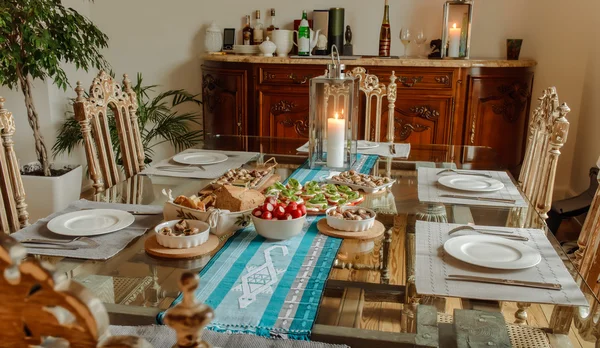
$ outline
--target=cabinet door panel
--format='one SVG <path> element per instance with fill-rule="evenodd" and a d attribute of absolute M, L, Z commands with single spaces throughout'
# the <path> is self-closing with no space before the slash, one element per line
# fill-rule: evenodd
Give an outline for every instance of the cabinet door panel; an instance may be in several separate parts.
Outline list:
<path fill-rule="evenodd" d="M 206 133 L 218 134 L 237 135 L 247 134 L 246 99 L 246 88 L 247 72 L 244 70 L 222 69 L 216 69 L 203 67 L 203 99 L 204 103 L 203 107 L 204 127 Z"/>
<path fill-rule="evenodd" d="M 533 76 L 531 72 L 516 76 L 470 76 L 469 81 L 470 94 L 465 136 L 465 143 L 469 145 L 488 146 L 496 150 L 499 160 L 504 167 L 510 169 L 515 173 L 518 166 L 522 161 L 525 142 L 525 135 L 530 104 L 532 82 Z"/>
<path fill-rule="evenodd" d="M 396 102 L 394 117 L 394 142 L 408 142 L 412 144 L 448 144 L 451 124 L 451 112 L 452 98 L 445 96 L 434 97 L 400 96 Z M 382 119 L 383 127 L 387 130 L 387 112 Z"/>
<path fill-rule="evenodd" d="M 288 138 L 308 138 L 309 100 L 307 90 L 303 93 L 298 91 L 288 91 L 284 92 L 276 91 L 261 91 L 259 94 L 259 100 L 261 111 L 261 135 L 266 136 Z"/>

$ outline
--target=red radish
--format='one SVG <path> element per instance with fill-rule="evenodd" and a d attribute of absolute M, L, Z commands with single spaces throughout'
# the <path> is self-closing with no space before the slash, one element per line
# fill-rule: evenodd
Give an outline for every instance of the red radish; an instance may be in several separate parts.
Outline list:
<path fill-rule="evenodd" d="M 261 218 L 267 220 L 271 220 L 273 217 L 271 212 L 267 211 L 265 211 L 264 213 L 263 211 Z"/>
<path fill-rule="evenodd" d="M 272 196 L 270 196 L 265 199 L 265 204 L 268 203 L 272 204 L 273 206 L 277 205 L 277 198 Z"/>
<path fill-rule="evenodd" d="M 260 207 L 258 207 L 253 210 L 252 214 L 257 217 L 262 217 L 260 216 L 264 213 L 263 212 Z"/>
<path fill-rule="evenodd" d="M 299 210 L 294 210 L 289 213 L 289 214 L 294 219 L 302 217 L 304 214 Z M 287 213 L 286 215 L 288 215 Z"/>
<path fill-rule="evenodd" d="M 298 204 L 298 210 L 301 211 L 302 215 L 305 215 L 307 211 L 306 206 L 304 204 L 300 204 L 299 206 Z"/>
<path fill-rule="evenodd" d="M 297 210 L 298 206 L 298 204 L 297 203 L 292 201 L 292 202 L 289 203 L 286 209 L 286 210 L 289 214 L 291 211 Z"/>
<path fill-rule="evenodd" d="M 293 218 L 291 214 L 287 213 L 282 216 L 278 218 L 280 219 L 278 220 L 292 220 Z"/>
<path fill-rule="evenodd" d="M 264 213 L 265 212 L 273 212 L 275 208 L 275 206 L 271 203 L 268 202 L 264 204 L 262 209 Z"/>
<path fill-rule="evenodd" d="M 285 205 L 281 204 L 277 205 L 274 211 L 274 215 L 277 217 L 283 216 L 286 212 L 286 210 Z"/>

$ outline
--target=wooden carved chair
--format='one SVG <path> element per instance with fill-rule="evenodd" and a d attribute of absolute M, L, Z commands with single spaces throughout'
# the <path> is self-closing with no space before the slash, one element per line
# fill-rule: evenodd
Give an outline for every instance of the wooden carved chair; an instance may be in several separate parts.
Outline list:
<path fill-rule="evenodd" d="M 28 225 L 28 219 L 29 215 L 26 209 L 27 205 L 25 202 L 25 193 L 16 154 L 14 150 L 14 145 L 13 136 L 15 133 L 15 123 L 12 113 L 4 108 L 5 99 L 0 96 L 0 134 L 3 151 L 0 151 L 0 206 L 0 229 L 5 235 L 16 231 Z"/>
<path fill-rule="evenodd" d="M 81 126 L 85 146 L 89 175 L 96 193 L 101 192 L 119 182 L 120 176 L 111 142 L 108 111 L 111 110 L 117 129 L 125 177 L 129 178 L 144 169 L 144 151 L 137 119 L 137 100 L 135 92 L 131 89 L 131 82 L 125 73 L 123 83 L 124 89 L 102 70 L 94 80 L 90 88 L 88 98 L 84 97 L 84 91 L 79 81 L 76 88 L 77 98 L 74 103 L 75 118 Z"/>
<path fill-rule="evenodd" d="M 0 324 L 0 347 L 68 347 L 129 348 L 152 348 L 150 344 L 142 338 L 131 336 L 111 336 L 109 329 L 109 316 L 101 301 L 93 296 L 90 290 L 73 280 L 67 280 L 54 273 L 50 265 L 33 258 L 24 259 L 27 255 L 27 249 L 7 234 L 0 234 L 0 313 L 2 317 Z M 186 272 L 181 277 L 179 285 L 184 294 L 183 301 L 166 312 L 165 321 L 176 332 L 177 342 L 176 347 L 209 348 L 210 344 L 202 341 L 201 334 L 203 329 L 215 316 L 210 307 L 195 300 L 194 293 L 199 284 L 199 275 Z"/>
<path fill-rule="evenodd" d="M 556 170 L 560 151 L 566 141 L 569 128 L 569 123 L 565 117 L 570 111 L 569 107 L 564 103 L 560 105 L 555 86 L 544 90 L 543 95 L 539 98 L 540 104 L 532 113 L 529 128 L 526 150 L 523 164 L 518 181 L 523 191 L 534 206 L 536 210 L 544 219 L 549 218 L 547 214 L 551 207 Z"/>
<path fill-rule="evenodd" d="M 366 69 L 362 67 L 356 67 L 351 72 L 347 72 L 349 76 L 358 76 L 360 89 L 365 95 L 365 140 L 372 141 L 381 141 L 394 142 L 394 112 L 397 95 L 397 88 L 395 72 L 393 71 L 390 77 L 390 82 L 387 86 L 383 83 L 379 83 L 379 78 L 375 75 L 366 73 Z M 387 96 L 388 108 L 387 131 L 382 139 L 381 130 L 384 129 L 382 122 L 383 108 L 383 100 Z M 375 118 L 375 125 L 371 124 Z"/>

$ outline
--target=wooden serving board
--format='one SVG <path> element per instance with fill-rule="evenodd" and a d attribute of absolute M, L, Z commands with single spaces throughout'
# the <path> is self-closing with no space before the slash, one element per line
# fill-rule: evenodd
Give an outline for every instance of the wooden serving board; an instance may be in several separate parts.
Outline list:
<path fill-rule="evenodd" d="M 146 239 L 144 247 L 147 253 L 153 256 L 158 257 L 174 259 L 189 258 L 194 258 L 208 254 L 215 250 L 219 245 L 219 238 L 211 233 L 208 240 L 208 241 L 198 246 L 191 248 L 179 249 L 162 247 L 157 241 L 157 236 L 154 234 Z"/>
<path fill-rule="evenodd" d="M 351 232 L 338 230 L 331 227 L 327 224 L 326 218 L 322 218 L 317 224 L 318 231 L 328 236 L 333 237 L 347 239 L 360 239 L 358 240 L 373 239 L 379 237 L 384 234 L 385 228 L 383 224 L 379 221 L 375 221 L 374 226 L 370 229 L 365 231 L 357 232 Z"/>

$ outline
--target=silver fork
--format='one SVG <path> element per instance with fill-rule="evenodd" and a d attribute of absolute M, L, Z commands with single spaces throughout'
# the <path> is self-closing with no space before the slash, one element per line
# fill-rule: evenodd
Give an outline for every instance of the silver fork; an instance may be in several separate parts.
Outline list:
<path fill-rule="evenodd" d="M 70 240 L 43 239 L 39 239 L 33 238 L 27 239 L 20 241 L 20 243 L 29 244 L 27 243 L 36 244 L 45 244 L 63 246 L 78 241 L 88 244 L 85 246 L 78 246 L 78 248 L 93 248 L 98 247 L 99 243 L 90 238 L 81 236 L 82 237 L 77 237 Z"/>
<path fill-rule="evenodd" d="M 512 231 L 503 231 L 486 229 L 476 228 L 468 225 L 464 225 L 451 229 L 448 233 L 448 235 L 452 235 L 453 233 L 458 232 L 464 230 L 468 230 L 477 232 L 482 234 L 489 235 L 500 236 L 509 239 L 523 241 L 527 241 L 530 239 L 524 236 L 516 235 L 511 235 Z"/>
<path fill-rule="evenodd" d="M 482 173 L 465 171 L 461 171 L 449 168 L 436 173 L 436 175 L 439 175 L 443 173 L 450 172 L 457 174 L 463 175 L 467 175 L 482 176 L 488 178 L 492 178 L 492 175 L 486 173 Z"/>

